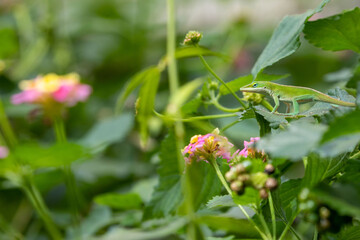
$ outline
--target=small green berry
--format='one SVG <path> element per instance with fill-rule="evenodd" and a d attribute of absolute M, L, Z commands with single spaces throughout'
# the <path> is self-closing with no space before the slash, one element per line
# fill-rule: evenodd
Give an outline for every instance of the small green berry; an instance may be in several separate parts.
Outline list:
<path fill-rule="evenodd" d="M 238 192 L 242 190 L 244 186 L 242 182 L 238 181 L 235 181 L 231 183 L 230 187 L 233 191 Z"/>
<path fill-rule="evenodd" d="M 319 210 L 319 214 L 322 219 L 326 219 L 329 218 L 331 213 L 329 209 L 325 207 L 321 207 Z"/>
<path fill-rule="evenodd" d="M 264 188 L 266 182 L 268 178 L 268 175 L 262 172 L 258 172 L 251 175 L 251 182 L 254 188 L 259 189 Z"/>
<path fill-rule="evenodd" d="M 237 176 L 235 172 L 233 171 L 228 171 L 227 173 L 226 171 L 225 177 L 228 182 L 230 182 L 236 179 L 236 175 Z"/>

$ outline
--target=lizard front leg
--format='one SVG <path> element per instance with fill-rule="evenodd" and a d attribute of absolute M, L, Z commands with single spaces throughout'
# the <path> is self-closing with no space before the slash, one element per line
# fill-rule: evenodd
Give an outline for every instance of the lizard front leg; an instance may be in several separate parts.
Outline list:
<path fill-rule="evenodd" d="M 290 115 L 295 115 L 299 114 L 299 105 L 298 101 L 305 100 L 311 99 L 309 100 L 311 100 L 315 97 L 312 95 L 305 95 L 301 96 L 298 96 L 293 98 L 292 102 L 293 104 L 293 108 L 295 110 L 291 113 L 288 114 Z"/>
<path fill-rule="evenodd" d="M 275 105 L 273 108 L 272 112 L 270 113 L 275 113 L 278 108 L 280 104 L 279 100 L 279 96 L 277 95 L 272 95 Z"/>

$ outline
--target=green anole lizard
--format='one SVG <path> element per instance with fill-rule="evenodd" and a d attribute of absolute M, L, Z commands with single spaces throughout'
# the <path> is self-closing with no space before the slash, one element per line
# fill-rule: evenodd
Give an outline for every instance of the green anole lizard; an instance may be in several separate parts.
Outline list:
<path fill-rule="evenodd" d="M 325 102 L 338 105 L 352 107 L 356 107 L 355 103 L 347 102 L 331 97 L 325 94 L 313 89 L 304 87 L 284 85 L 278 84 L 271 82 L 257 81 L 240 88 L 240 91 L 244 92 L 248 92 L 264 94 L 268 94 L 273 98 L 275 105 L 273 108 L 272 113 L 275 113 L 279 106 L 281 101 L 287 104 L 288 108 L 290 103 L 294 104 L 293 105 L 293 112 L 286 115 L 295 115 L 299 114 L 299 103 L 303 103 L 315 101 Z"/>

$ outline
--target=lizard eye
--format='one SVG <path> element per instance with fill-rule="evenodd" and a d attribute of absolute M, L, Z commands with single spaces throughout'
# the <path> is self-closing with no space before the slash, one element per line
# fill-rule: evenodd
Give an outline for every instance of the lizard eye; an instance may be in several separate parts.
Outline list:
<path fill-rule="evenodd" d="M 254 82 L 253 87 L 256 88 L 258 84 L 256 82 L 255 84 Z"/>

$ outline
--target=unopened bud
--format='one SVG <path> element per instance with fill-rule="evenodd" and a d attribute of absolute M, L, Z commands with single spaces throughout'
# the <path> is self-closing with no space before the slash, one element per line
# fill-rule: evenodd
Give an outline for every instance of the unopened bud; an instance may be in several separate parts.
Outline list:
<path fill-rule="evenodd" d="M 190 31 L 186 34 L 183 44 L 186 45 L 194 45 L 198 44 L 202 37 L 202 34 L 200 32 L 196 31 Z"/>
<path fill-rule="evenodd" d="M 251 181 L 254 188 L 259 189 L 263 188 L 268 178 L 268 175 L 262 172 L 257 172 L 259 173 L 252 174 L 251 177 Z"/>
<path fill-rule="evenodd" d="M 319 214 L 321 218 L 325 219 L 329 218 L 330 214 L 330 213 L 329 209 L 325 207 L 321 207 L 319 210 Z"/>
<path fill-rule="evenodd" d="M 250 102 L 255 105 L 260 104 L 262 101 L 264 97 L 264 95 L 256 93 L 244 92 L 243 95 L 244 95 L 244 99 L 249 102 Z"/>
<path fill-rule="evenodd" d="M 226 171 L 225 177 L 228 182 L 230 182 L 236 179 L 236 173 L 233 171 L 228 171 L 227 173 Z"/>
<path fill-rule="evenodd" d="M 243 188 L 243 183 L 239 181 L 235 181 L 231 183 L 230 187 L 233 191 L 238 192 L 242 190 Z"/>
<path fill-rule="evenodd" d="M 237 174 L 239 174 L 246 173 L 246 169 L 244 165 L 242 164 L 238 164 L 235 166 L 235 170 Z"/>
<path fill-rule="evenodd" d="M 262 188 L 261 190 L 260 188 L 259 194 L 262 199 L 267 199 L 268 198 L 268 194 L 266 190 L 267 189 Z"/>
<path fill-rule="evenodd" d="M 268 178 L 265 183 L 265 187 L 270 190 L 273 190 L 277 188 L 278 184 L 276 179 L 274 178 Z"/>
<path fill-rule="evenodd" d="M 275 169 L 273 165 L 271 164 L 267 164 L 265 167 L 265 173 L 269 174 L 269 175 L 274 173 L 275 171 Z"/>

